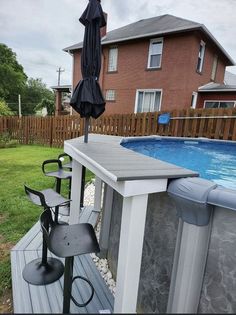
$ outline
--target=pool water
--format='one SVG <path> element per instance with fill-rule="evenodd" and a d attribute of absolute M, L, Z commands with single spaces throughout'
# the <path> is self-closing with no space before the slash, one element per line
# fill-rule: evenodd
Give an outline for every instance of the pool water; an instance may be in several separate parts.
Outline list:
<path fill-rule="evenodd" d="M 196 171 L 200 174 L 200 176 L 206 179 L 212 180 L 218 184 L 228 188 L 236 189 L 236 144 L 225 142 L 215 142 L 172 140 L 162 139 L 164 140 L 150 140 L 130 141 L 122 143 L 122 146 L 145 155 L 177 165 L 186 168 Z"/>

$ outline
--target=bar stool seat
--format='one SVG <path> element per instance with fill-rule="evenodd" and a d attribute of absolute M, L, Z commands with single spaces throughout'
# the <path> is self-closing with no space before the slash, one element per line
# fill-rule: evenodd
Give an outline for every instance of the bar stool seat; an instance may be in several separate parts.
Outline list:
<path fill-rule="evenodd" d="M 45 160 L 42 164 L 42 170 L 45 176 L 53 177 L 56 178 L 56 192 L 60 193 L 61 189 L 61 180 L 64 179 L 68 179 L 70 180 L 72 176 L 72 172 L 64 169 L 63 168 L 61 160 L 57 159 L 52 159 L 48 160 Z M 46 164 L 48 169 L 49 164 L 57 164 L 57 170 L 46 170 Z M 69 195 L 70 197 L 70 193 L 69 191 Z"/>
<path fill-rule="evenodd" d="M 69 179 L 71 176 L 71 172 L 63 170 L 64 169 L 58 169 L 57 171 L 45 172 L 45 175 L 51 177 L 55 177 L 61 179 Z"/>
<path fill-rule="evenodd" d="M 81 224 L 67 225 L 56 225 L 51 229 L 50 234 L 48 241 L 48 247 L 56 256 L 61 257 L 66 257 L 75 256 L 83 254 L 95 252 L 99 252 L 99 248 L 94 230 L 92 225 L 88 223 L 79 223 Z"/>
<path fill-rule="evenodd" d="M 81 223 L 73 225 L 56 225 L 52 218 L 51 212 L 46 210 L 41 215 L 40 220 L 43 233 L 45 239 L 46 239 L 48 248 L 52 253 L 59 257 L 65 258 L 64 284 L 63 293 L 63 313 L 67 314 L 70 310 L 70 299 L 79 307 L 84 307 L 92 300 L 94 293 L 94 289 L 92 283 L 87 279 L 81 276 L 73 277 L 73 268 L 74 256 L 91 253 L 98 253 L 100 250 L 95 233 L 92 225 L 88 223 Z M 76 279 L 80 279 L 86 282 L 90 286 L 91 290 L 91 294 L 87 301 L 83 303 L 78 303 L 71 293 L 73 283 Z M 46 228 L 49 226 L 49 229 Z"/>

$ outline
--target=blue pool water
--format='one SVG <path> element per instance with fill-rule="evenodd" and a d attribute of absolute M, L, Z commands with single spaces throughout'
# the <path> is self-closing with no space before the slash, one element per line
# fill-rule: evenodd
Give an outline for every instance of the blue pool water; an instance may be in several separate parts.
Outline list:
<path fill-rule="evenodd" d="M 196 171 L 200 174 L 200 176 L 206 179 L 212 180 L 218 184 L 229 188 L 236 189 L 236 144 L 225 142 L 211 142 L 172 140 L 163 139 L 161 140 L 149 140 L 131 141 L 122 143 L 122 146 L 132 150 L 157 159 L 161 160 L 186 168 Z"/>

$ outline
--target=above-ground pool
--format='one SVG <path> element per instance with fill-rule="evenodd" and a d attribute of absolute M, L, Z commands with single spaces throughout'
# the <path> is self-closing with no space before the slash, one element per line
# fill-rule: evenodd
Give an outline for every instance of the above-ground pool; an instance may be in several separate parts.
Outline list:
<path fill-rule="evenodd" d="M 126 139 L 121 144 L 122 146 L 145 155 L 177 165 L 198 172 L 202 178 L 212 180 L 218 184 L 227 188 L 236 189 L 236 142 L 204 140 L 198 139 L 183 139 L 155 137 L 152 138 L 148 137 L 144 140 L 143 138 L 137 139 Z"/>

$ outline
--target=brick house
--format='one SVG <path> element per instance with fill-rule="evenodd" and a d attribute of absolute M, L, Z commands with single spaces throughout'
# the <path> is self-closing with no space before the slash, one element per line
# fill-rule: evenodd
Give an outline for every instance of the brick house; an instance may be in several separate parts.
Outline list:
<path fill-rule="evenodd" d="M 163 15 L 152 18 L 145 19 L 106 33 L 106 28 L 101 29 L 102 35 L 102 67 L 100 75 L 100 84 L 106 99 L 106 109 L 105 114 L 126 113 L 179 109 L 197 107 L 236 106 L 236 86 L 230 86 L 224 85 L 225 66 L 233 66 L 234 62 L 224 49 L 204 25 L 170 15 Z M 73 86 L 75 86 L 81 78 L 80 61 L 83 42 L 63 49 L 73 56 Z M 228 100 L 234 102 L 214 104 L 215 98 L 224 101 Z M 213 101 L 209 105 L 206 100 Z"/>

